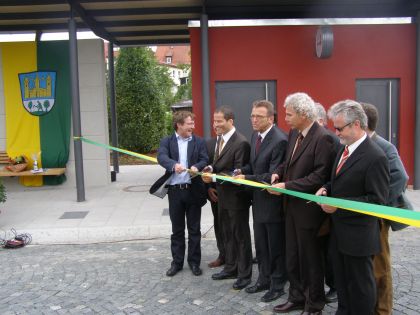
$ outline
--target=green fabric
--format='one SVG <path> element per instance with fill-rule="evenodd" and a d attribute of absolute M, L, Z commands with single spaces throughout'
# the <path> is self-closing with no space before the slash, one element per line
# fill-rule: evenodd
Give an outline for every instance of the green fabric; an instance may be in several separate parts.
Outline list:
<path fill-rule="evenodd" d="M 70 79 L 69 56 L 69 45 L 68 41 L 49 41 L 45 42 L 39 42 L 37 46 L 37 51 L 38 71 L 56 71 L 56 90 L 55 92 L 56 98 L 54 106 L 48 114 L 40 117 L 40 135 L 42 168 L 66 167 L 69 156 L 71 113 L 71 100 Z M 66 180 L 65 174 L 60 176 L 44 176 L 44 184 L 51 185 L 55 185 L 60 184 Z"/>

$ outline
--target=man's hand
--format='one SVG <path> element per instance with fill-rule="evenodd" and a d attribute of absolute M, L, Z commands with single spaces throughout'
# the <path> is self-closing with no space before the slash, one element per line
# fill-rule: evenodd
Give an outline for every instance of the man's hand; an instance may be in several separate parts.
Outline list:
<path fill-rule="evenodd" d="M 327 190 L 323 187 L 322 187 L 314 194 L 317 196 L 327 196 Z"/>
<path fill-rule="evenodd" d="M 212 171 L 213 171 L 211 166 L 209 165 L 208 165 L 206 166 L 202 169 L 203 174 L 204 173 L 212 173 Z"/>
<path fill-rule="evenodd" d="M 319 204 L 318 202 L 318 204 L 322 209 L 325 212 L 330 214 L 335 212 L 338 209 L 335 207 L 324 204 Z M 327 196 L 327 190 L 323 187 L 322 187 L 314 194 L 317 196 Z"/>
<path fill-rule="evenodd" d="M 236 175 L 232 177 L 234 178 L 232 179 L 245 179 L 245 175 Z"/>
<path fill-rule="evenodd" d="M 279 179 L 279 175 L 274 173 L 273 175 L 272 173 L 271 180 L 271 184 L 275 184 L 277 183 Z"/>
<path fill-rule="evenodd" d="M 185 167 L 178 163 L 176 163 L 174 167 L 174 171 L 179 174 L 185 171 L 186 169 Z"/>
<path fill-rule="evenodd" d="M 201 176 L 201 177 L 203 181 L 203 182 L 207 183 L 207 184 L 212 182 L 212 174 L 210 173 L 203 173 Z"/>
<path fill-rule="evenodd" d="M 278 183 L 271 186 L 277 188 L 285 189 L 285 183 L 283 182 L 284 183 Z M 277 191 L 272 190 L 268 188 L 267 191 L 271 194 L 276 195 L 280 195 L 283 194 Z M 272 175 L 276 175 L 278 174 L 274 174 Z"/>
<path fill-rule="evenodd" d="M 198 172 L 199 171 L 195 166 L 191 166 L 190 170 L 193 172 Z"/>
<path fill-rule="evenodd" d="M 218 202 L 217 190 L 214 188 L 209 188 L 208 190 L 208 194 L 211 201 L 214 202 Z"/>
<path fill-rule="evenodd" d="M 336 212 L 337 208 L 335 207 L 324 204 L 320 204 L 321 207 L 324 212 L 331 214 L 335 212 Z"/>

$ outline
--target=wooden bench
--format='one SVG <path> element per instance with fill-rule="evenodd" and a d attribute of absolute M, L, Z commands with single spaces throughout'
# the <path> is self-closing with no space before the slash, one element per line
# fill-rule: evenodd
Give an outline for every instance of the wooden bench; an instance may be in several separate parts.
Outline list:
<path fill-rule="evenodd" d="M 57 176 L 61 175 L 65 173 L 66 168 L 49 168 L 42 172 L 32 173 L 29 169 L 29 171 L 16 172 L 12 172 L 5 169 L 1 169 L 0 172 L 0 177 L 10 177 L 31 176 Z"/>
<path fill-rule="evenodd" d="M 61 175 L 65 173 L 66 168 L 50 168 L 44 170 L 46 171 L 42 172 L 33 173 L 29 170 L 27 171 L 17 172 L 12 172 L 8 170 L 7 171 L 4 167 L 0 167 L 0 177 L 11 177 L 32 176 L 57 176 Z M 0 151 L 0 165 L 3 164 L 9 164 L 9 158 L 6 152 L 4 151 Z"/>

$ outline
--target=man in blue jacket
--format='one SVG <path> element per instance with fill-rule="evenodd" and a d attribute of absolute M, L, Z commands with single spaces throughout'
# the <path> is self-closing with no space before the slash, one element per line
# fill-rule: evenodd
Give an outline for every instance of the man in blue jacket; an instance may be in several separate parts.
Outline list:
<path fill-rule="evenodd" d="M 206 193 L 205 186 L 200 176 L 191 177 L 187 169 L 196 172 L 200 170 L 206 166 L 208 162 L 208 157 L 205 143 L 203 139 L 192 134 L 194 127 L 194 116 L 191 112 L 185 111 L 178 111 L 173 114 L 173 124 L 175 131 L 173 135 L 166 137 L 161 140 L 157 158 L 159 163 L 166 171 L 163 177 L 165 181 L 169 179 L 168 186 L 169 212 L 172 225 L 171 246 L 171 250 L 173 259 L 171 266 L 165 275 L 170 277 L 175 275 L 183 268 L 185 252 L 185 220 L 186 218 L 188 233 L 188 254 L 187 261 L 192 272 L 196 276 L 202 275 L 202 270 L 200 269 L 201 255 L 201 232 L 200 228 L 201 214 L 201 208 L 206 202 Z"/>

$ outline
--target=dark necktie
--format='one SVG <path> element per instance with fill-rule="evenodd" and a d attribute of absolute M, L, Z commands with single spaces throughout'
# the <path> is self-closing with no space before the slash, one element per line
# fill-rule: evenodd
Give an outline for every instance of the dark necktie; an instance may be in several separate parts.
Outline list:
<path fill-rule="evenodd" d="M 296 141 L 296 143 L 292 156 L 293 157 L 295 153 L 298 149 L 302 142 L 304 138 L 305 137 L 301 134 L 303 133 L 299 133 L 299 135 Z"/>
<path fill-rule="evenodd" d="M 262 141 L 262 139 L 261 135 L 259 135 L 256 141 L 255 150 L 256 154 L 260 153 L 259 152 Z"/>
<path fill-rule="evenodd" d="M 223 136 L 218 136 L 217 139 L 215 153 L 214 160 L 217 160 L 219 156 L 222 137 Z"/>
<path fill-rule="evenodd" d="M 348 146 L 345 146 L 345 148 L 342 155 L 341 160 L 338 166 L 337 165 L 336 174 L 337 175 L 348 158 L 349 157 L 349 153 Z"/>

